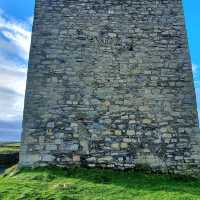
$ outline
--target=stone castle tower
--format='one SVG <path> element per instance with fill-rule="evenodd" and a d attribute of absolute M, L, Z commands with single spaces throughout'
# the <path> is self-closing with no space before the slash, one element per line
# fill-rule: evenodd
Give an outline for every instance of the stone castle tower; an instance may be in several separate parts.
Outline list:
<path fill-rule="evenodd" d="M 120 169 L 140 167 L 149 167 L 153 170 L 171 173 L 186 174 L 194 174 L 199 172 L 200 164 L 200 140 L 197 131 L 198 121 L 191 65 L 188 48 L 181 0 L 47 0 L 36 0 L 35 17 L 34 22 L 27 83 L 23 124 L 22 145 L 20 156 L 20 166 L 38 166 L 53 165 L 64 166 L 79 165 L 108 167 Z"/>

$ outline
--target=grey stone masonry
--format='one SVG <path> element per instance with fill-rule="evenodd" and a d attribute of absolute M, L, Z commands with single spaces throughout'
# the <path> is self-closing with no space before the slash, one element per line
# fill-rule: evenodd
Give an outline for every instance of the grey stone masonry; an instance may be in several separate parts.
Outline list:
<path fill-rule="evenodd" d="M 20 157 L 20 166 L 40 166 L 53 165 L 66 167 L 83 165 L 91 167 L 105 167 L 119 169 L 147 167 L 155 171 L 178 174 L 186 174 L 196 176 L 200 171 L 200 132 L 198 128 L 198 121 L 191 65 L 189 54 L 181 0 L 36 0 L 36 4 L 32 38 L 24 112 L 22 142 Z"/>

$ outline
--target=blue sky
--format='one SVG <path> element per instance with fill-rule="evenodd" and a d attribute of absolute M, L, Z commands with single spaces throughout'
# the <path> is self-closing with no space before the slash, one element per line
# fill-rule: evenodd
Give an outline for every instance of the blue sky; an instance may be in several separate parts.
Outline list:
<path fill-rule="evenodd" d="M 34 0 L 0 0 L 0 141 L 15 140 L 19 140 L 20 138 L 22 116 L 24 96 L 26 77 L 29 49 L 31 37 L 31 31 L 34 9 Z M 200 50 L 200 0 L 183 0 L 187 28 L 189 40 L 190 52 L 192 60 L 196 92 L 199 111 L 200 111 L 200 58 L 199 54 Z"/>

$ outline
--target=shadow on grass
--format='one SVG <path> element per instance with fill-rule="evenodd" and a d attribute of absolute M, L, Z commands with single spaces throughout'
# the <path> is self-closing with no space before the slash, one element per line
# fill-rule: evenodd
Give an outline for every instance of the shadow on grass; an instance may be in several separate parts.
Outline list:
<path fill-rule="evenodd" d="M 47 168 L 25 169 L 20 170 L 24 174 L 28 176 L 31 171 L 32 176 L 32 180 L 40 180 L 51 181 L 57 178 L 74 178 L 85 181 L 91 182 L 97 184 L 114 185 L 119 186 L 125 189 L 143 190 L 145 191 L 154 192 L 158 191 L 173 192 L 185 193 L 195 195 L 200 195 L 200 180 L 196 180 L 191 178 L 181 177 L 174 177 L 166 175 L 151 174 L 147 174 L 140 172 L 136 172 L 132 170 L 126 171 L 115 171 L 107 169 L 92 169 L 84 168 L 64 169 L 52 167 Z"/>

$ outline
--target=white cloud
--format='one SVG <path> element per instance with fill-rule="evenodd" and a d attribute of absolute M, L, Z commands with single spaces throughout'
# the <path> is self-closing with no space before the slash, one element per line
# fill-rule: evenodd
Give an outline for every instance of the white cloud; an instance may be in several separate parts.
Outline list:
<path fill-rule="evenodd" d="M 196 90 L 198 88 L 200 88 L 200 66 L 196 64 L 194 64 L 192 65 L 193 73 L 193 74 L 195 86 Z"/>
<path fill-rule="evenodd" d="M 197 69 L 198 67 L 196 64 L 192 64 L 192 69 L 194 74 Z"/>
<path fill-rule="evenodd" d="M 33 23 L 34 17 L 32 16 L 28 18 L 28 22 L 31 26 Z"/>
<path fill-rule="evenodd" d="M 18 63 L 13 63 L 15 62 L 4 60 L 0 55 L 0 72 L 1 70 L 0 79 L 0 87 L 5 89 L 10 90 L 21 95 L 24 95 L 25 88 L 26 74 L 27 68 L 24 66 L 19 65 Z"/>
<path fill-rule="evenodd" d="M 1 70 L 0 77 L 0 121 L 9 121 L 16 120 L 22 117 L 23 106 L 26 78 L 26 68 L 19 66 L 15 63 L 10 62 L 6 63 L 6 62 L 1 63 L 1 56 L 0 58 L 0 72 Z"/>
<path fill-rule="evenodd" d="M 14 93 L 11 91 L 0 88 L 0 97 L 1 95 L 0 102 L 0 111 L 1 109 L 0 116 L 0 121 L 10 122 L 12 121 L 21 120 L 22 116 L 23 106 L 23 101 L 24 97 L 25 96 Z"/>
<path fill-rule="evenodd" d="M 7 122 L 13 122 L 13 123 L 22 119 L 23 108 L 26 79 L 27 64 L 30 46 L 31 36 L 31 25 L 29 17 L 26 22 L 21 22 L 14 19 L 8 16 L 0 9 L 0 122 L 4 121 Z"/>
<path fill-rule="evenodd" d="M 5 38 L 4 43 L 6 42 L 8 45 L 12 45 L 13 49 L 17 50 L 18 51 L 18 55 L 23 59 L 26 60 L 28 59 L 29 51 L 30 44 L 31 40 L 30 21 L 31 17 L 27 20 L 29 22 L 19 22 L 13 19 L 8 17 L 1 11 L 0 12 L 0 32 L 4 37 Z"/>
<path fill-rule="evenodd" d="M 198 112 L 199 122 L 200 120 L 200 66 L 196 64 L 194 64 L 192 65 L 193 73 L 195 88 L 197 102 Z"/>

